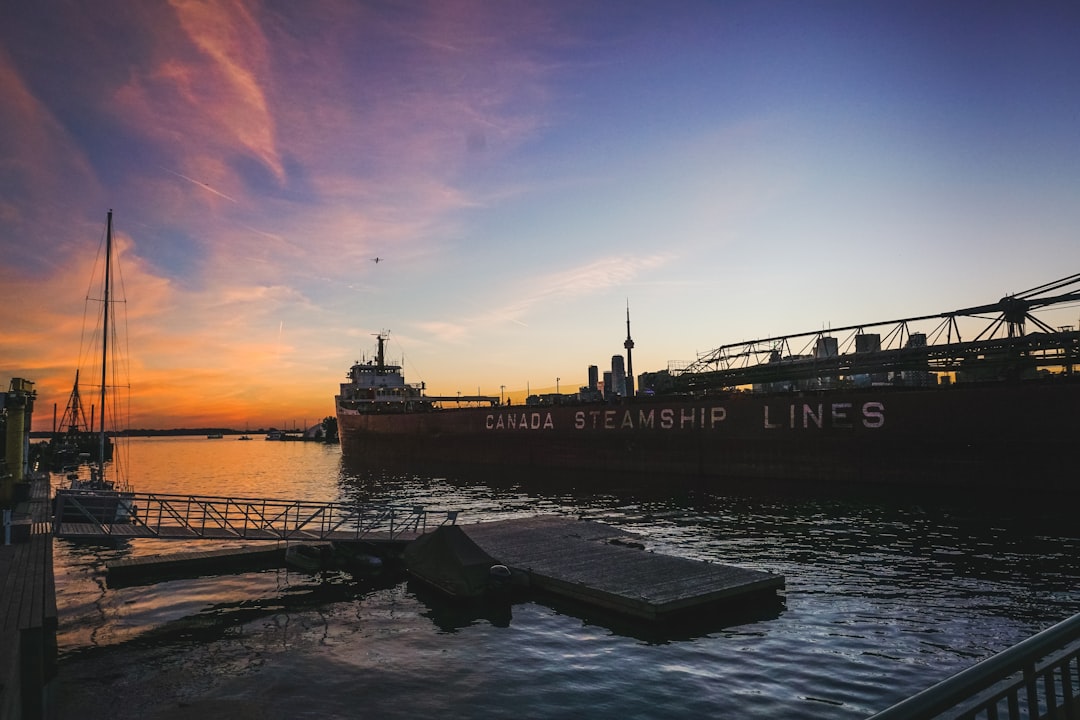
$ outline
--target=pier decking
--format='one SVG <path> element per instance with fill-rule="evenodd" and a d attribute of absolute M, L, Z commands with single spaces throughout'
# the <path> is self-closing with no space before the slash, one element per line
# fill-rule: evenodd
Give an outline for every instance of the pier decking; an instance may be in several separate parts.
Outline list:
<path fill-rule="evenodd" d="M 641 537 L 602 523 L 551 516 L 534 517 L 461 526 L 467 535 L 489 555 L 511 568 L 528 572 L 531 587 L 632 617 L 654 620 L 717 603 L 775 591 L 784 587 L 784 577 L 771 573 L 647 552 L 639 546 Z"/>
<path fill-rule="evenodd" d="M 57 655 L 56 634 L 58 616 L 52 562 L 52 538 L 49 517 L 49 481 L 47 475 L 32 477 L 29 499 L 17 505 L 21 522 L 11 528 L 17 536 L 10 545 L 0 544 L 0 718 L 39 718 L 45 715 L 45 688 L 55 676 Z"/>

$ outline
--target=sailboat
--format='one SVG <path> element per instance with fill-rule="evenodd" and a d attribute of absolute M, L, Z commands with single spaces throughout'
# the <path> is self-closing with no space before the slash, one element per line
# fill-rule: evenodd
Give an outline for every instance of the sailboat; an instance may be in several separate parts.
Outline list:
<path fill-rule="evenodd" d="M 98 437 L 94 429 L 96 408 L 91 404 L 90 420 L 88 422 L 80 391 L 80 373 L 77 369 L 73 387 L 58 429 L 54 428 L 53 435 L 48 444 L 48 454 L 54 471 L 74 472 L 83 463 L 92 460 L 100 449 Z M 108 437 L 105 449 L 105 461 L 111 460 L 113 446 Z"/>
<path fill-rule="evenodd" d="M 135 516 L 134 495 L 122 473 L 121 463 L 115 455 L 108 433 L 108 421 L 117 422 L 117 412 L 107 413 L 108 404 L 110 348 L 109 342 L 115 318 L 113 305 L 117 302 L 112 296 L 112 210 L 107 215 L 106 241 L 104 259 L 104 275 L 102 289 L 101 335 L 100 416 L 96 452 L 92 453 L 88 478 L 76 472 L 69 476 L 70 484 L 68 488 L 58 490 L 54 499 L 54 511 L 58 522 L 89 522 L 106 523 L 131 522 Z M 77 392 L 78 372 L 75 379 Z"/>

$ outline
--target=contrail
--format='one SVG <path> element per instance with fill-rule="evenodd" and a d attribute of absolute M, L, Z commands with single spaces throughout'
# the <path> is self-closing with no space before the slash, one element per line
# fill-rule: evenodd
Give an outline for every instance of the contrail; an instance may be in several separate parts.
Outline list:
<path fill-rule="evenodd" d="M 243 224 L 240 226 L 252 232 L 266 237 L 272 239 L 281 241 L 283 240 L 282 236 L 257 229 L 248 225 Z"/>
<path fill-rule="evenodd" d="M 159 166 L 161 169 L 204 189 L 212 193 L 230 201 L 238 204 L 238 201 L 230 196 L 215 189 L 205 183 L 193 179 L 187 176 L 164 167 L 165 166 Z"/>

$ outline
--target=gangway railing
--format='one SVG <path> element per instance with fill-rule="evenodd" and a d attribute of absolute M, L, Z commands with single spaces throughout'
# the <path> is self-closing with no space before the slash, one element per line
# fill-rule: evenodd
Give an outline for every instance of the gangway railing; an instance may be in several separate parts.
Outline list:
<path fill-rule="evenodd" d="M 1030 720 L 1080 718 L 1080 614 L 1077 614 L 873 716 L 869 720 L 920 720 L 934 718 L 985 719 L 989 720 L 1026 718 Z"/>
<path fill-rule="evenodd" d="M 419 536 L 438 525 L 456 523 L 456 511 L 429 511 L 418 505 L 328 503 L 297 500 L 123 492 L 85 492 L 58 490 L 55 495 L 53 529 L 56 537 L 107 537 L 177 539 L 312 540 L 358 541 L 375 537 L 384 540 L 399 540 Z"/>

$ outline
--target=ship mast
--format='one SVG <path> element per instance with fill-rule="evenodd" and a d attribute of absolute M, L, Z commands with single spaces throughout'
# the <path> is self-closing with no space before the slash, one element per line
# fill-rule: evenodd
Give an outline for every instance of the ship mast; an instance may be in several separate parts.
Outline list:
<path fill-rule="evenodd" d="M 110 284 L 112 229 L 112 210 L 110 209 L 107 216 L 107 226 L 103 304 L 102 349 L 100 404 L 102 409 L 99 427 L 99 449 L 98 464 L 101 480 L 104 481 L 104 467 L 106 444 L 105 412 L 107 371 L 110 301 Z"/>
<path fill-rule="evenodd" d="M 79 371 L 77 368 L 72 392 L 69 398 L 64 415 L 61 419 L 61 432 L 65 432 L 69 435 L 74 435 L 86 426 L 85 417 L 85 413 L 82 406 L 81 397 L 79 389 Z M 64 428 L 66 422 L 66 430 Z"/>

